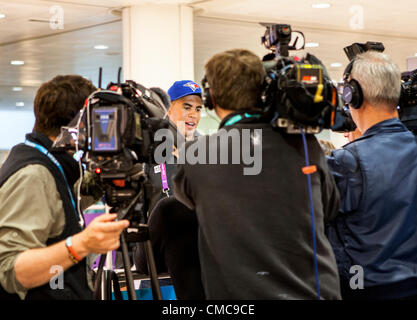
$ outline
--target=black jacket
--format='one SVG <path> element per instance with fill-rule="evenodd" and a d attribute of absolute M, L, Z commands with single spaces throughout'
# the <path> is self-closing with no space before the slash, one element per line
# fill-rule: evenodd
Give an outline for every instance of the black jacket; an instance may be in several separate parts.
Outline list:
<path fill-rule="evenodd" d="M 186 145 L 187 150 L 192 147 L 196 150 L 204 150 L 209 158 L 209 154 L 216 149 L 218 158 L 222 148 L 215 144 L 234 130 L 242 138 L 244 129 L 252 130 L 251 139 L 252 151 L 255 144 L 261 143 L 262 169 L 258 175 L 244 175 L 244 165 L 239 164 L 189 164 L 179 165 L 174 180 L 174 194 L 178 200 L 196 211 L 199 225 L 199 252 L 202 271 L 202 280 L 207 299 L 316 299 L 316 285 L 314 268 L 312 228 L 306 176 L 302 172 L 305 163 L 302 139 L 300 135 L 288 135 L 279 131 L 274 131 L 269 124 L 243 120 L 233 124 L 236 114 L 231 114 L 222 121 L 221 125 L 230 124 L 211 137 L 200 137 L 197 142 Z M 318 266 L 321 297 L 325 299 L 340 299 L 339 281 L 335 259 L 331 246 L 324 233 L 324 221 L 332 219 L 336 215 L 339 203 L 336 185 L 329 171 L 322 151 L 315 137 L 307 136 L 310 162 L 317 166 L 317 172 L 311 176 L 314 202 L 316 234 L 318 253 Z M 230 163 L 232 159 L 231 138 L 226 146 Z M 253 133 L 253 129 L 260 129 L 260 133 Z"/>
<path fill-rule="evenodd" d="M 152 186 L 152 191 L 150 199 L 149 210 L 149 215 L 157 203 L 162 199 L 166 198 L 168 193 L 169 196 L 173 196 L 173 185 L 172 178 L 176 172 L 177 166 L 177 158 L 171 154 L 168 158 L 168 163 L 165 164 L 166 167 L 167 179 L 169 190 L 166 192 L 164 192 L 162 185 L 160 169 L 160 164 L 147 165 L 147 169 L 149 179 Z M 196 130 L 194 134 L 196 140 L 200 135 Z"/>

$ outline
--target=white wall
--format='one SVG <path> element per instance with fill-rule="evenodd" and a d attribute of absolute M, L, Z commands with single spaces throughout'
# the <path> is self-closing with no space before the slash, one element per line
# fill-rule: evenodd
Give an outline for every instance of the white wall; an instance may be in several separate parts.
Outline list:
<path fill-rule="evenodd" d="M 24 142 L 25 134 L 31 132 L 33 128 L 35 120 L 34 116 L 33 111 L 20 111 L 4 110 L 0 110 L 0 150 L 9 150 L 15 145 L 19 143 Z"/>

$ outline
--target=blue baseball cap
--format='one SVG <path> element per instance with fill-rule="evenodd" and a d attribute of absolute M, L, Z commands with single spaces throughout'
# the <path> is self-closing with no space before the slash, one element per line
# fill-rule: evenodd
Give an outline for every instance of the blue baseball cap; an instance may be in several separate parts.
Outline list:
<path fill-rule="evenodd" d="M 170 87 L 168 91 L 168 95 L 170 96 L 170 100 L 173 101 L 177 100 L 185 96 L 192 95 L 199 95 L 201 98 L 202 92 L 201 86 L 196 83 L 196 82 L 189 80 L 184 80 L 180 81 L 177 81 Z"/>

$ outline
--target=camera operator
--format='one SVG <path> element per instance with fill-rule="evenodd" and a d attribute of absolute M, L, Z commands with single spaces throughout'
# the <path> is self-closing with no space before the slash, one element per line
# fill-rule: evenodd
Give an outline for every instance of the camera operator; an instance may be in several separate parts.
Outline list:
<path fill-rule="evenodd" d="M 122 230 L 128 226 L 129 222 L 125 220 L 114 222 L 116 215 L 104 215 L 95 219 L 86 229 L 82 230 L 82 220 L 77 211 L 74 199 L 73 185 L 79 178 L 79 168 L 77 162 L 66 152 L 49 152 L 50 147 L 60 132 L 60 127 L 68 124 L 82 107 L 86 98 L 96 89 L 91 82 L 78 75 L 69 75 L 56 77 L 41 86 L 37 92 L 34 102 L 35 122 L 33 132 L 26 135 L 26 143 L 15 146 L 0 171 L 0 297 L 6 299 L 92 299 L 92 293 L 89 281 L 88 268 L 85 258 L 91 253 L 105 253 L 119 247 L 119 236 Z M 53 276 L 63 279 L 63 286 L 54 290 L 49 282 Z"/>
<path fill-rule="evenodd" d="M 369 51 L 357 56 L 348 66 L 345 72 L 344 99 L 349 106 L 352 117 L 361 135 L 341 149 L 334 151 L 328 162 L 330 168 L 334 175 L 341 197 L 341 206 L 336 220 L 332 222 L 328 230 L 328 235 L 335 252 L 341 281 L 342 295 L 344 299 L 396 299 L 417 297 L 417 206 L 416 202 L 417 186 L 417 148 L 415 137 L 398 119 L 397 106 L 400 96 L 400 72 L 396 64 L 385 54 Z M 351 270 L 364 270 L 357 274 Z"/>
<path fill-rule="evenodd" d="M 304 163 L 302 139 L 300 135 L 289 135 L 281 131 L 273 129 L 268 120 L 262 118 L 259 103 L 266 72 L 261 61 L 253 52 L 241 49 L 236 49 L 216 54 L 205 65 L 206 78 L 209 88 L 203 85 L 206 101 L 211 102 L 218 116 L 222 119 L 219 132 L 215 135 L 201 137 L 195 142 L 186 144 L 188 150 L 192 149 L 204 152 L 208 157 L 217 151 L 216 156 L 225 151 L 230 157 L 233 147 L 244 145 L 242 137 L 244 129 L 250 130 L 251 136 L 248 142 L 251 149 L 261 147 L 262 169 L 245 176 L 243 172 L 245 165 L 240 163 L 214 165 L 200 163 L 179 165 L 174 180 L 174 196 L 197 213 L 199 229 L 198 245 L 203 285 L 206 299 L 317 299 L 315 275 L 313 261 L 313 246 L 306 178 L 301 169 Z M 312 175 L 313 181 L 318 262 L 321 297 L 325 299 L 340 299 L 339 282 L 336 264 L 331 247 L 324 233 L 324 221 L 336 214 L 339 202 L 336 186 L 327 166 L 320 146 L 315 137 L 310 134 L 307 138 L 311 159 L 317 166 L 319 173 Z M 237 143 L 232 142 L 229 135 L 238 136 Z M 227 140 L 223 145 L 214 144 L 219 140 Z"/>

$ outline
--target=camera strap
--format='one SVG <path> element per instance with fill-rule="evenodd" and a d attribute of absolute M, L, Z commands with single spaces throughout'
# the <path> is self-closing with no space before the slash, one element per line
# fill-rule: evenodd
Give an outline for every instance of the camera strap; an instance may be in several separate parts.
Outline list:
<path fill-rule="evenodd" d="M 32 142 L 28 140 L 25 140 L 24 144 L 28 146 L 32 147 L 36 149 L 48 157 L 60 171 L 64 179 L 72 205 L 77 216 L 78 221 L 79 220 L 80 224 L 83 223 L 79 216 L 78 218 L 78 213 L 71 189 L 70 188 L 63 169 L 61 165 L 55 157 L 44 147 L 38 144 Z"/>

